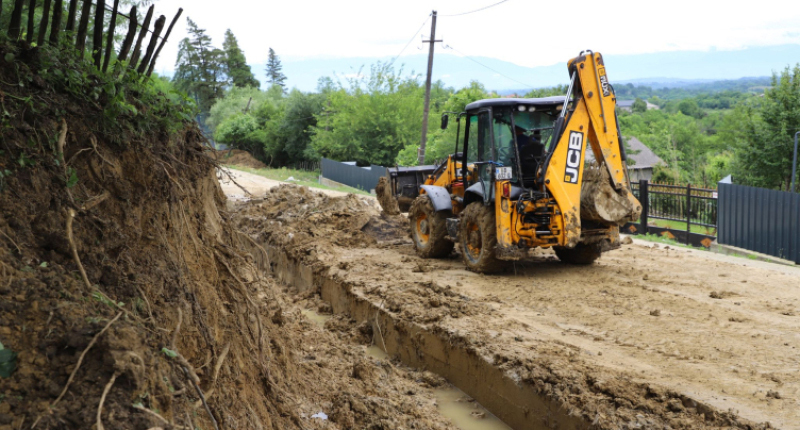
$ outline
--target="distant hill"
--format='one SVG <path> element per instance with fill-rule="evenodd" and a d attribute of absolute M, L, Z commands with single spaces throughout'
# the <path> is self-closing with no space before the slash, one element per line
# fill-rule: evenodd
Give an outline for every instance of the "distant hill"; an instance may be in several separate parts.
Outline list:
<path fill-rule="evenodd" d="M 800 60 L 800 45 L 782 45 L 778 46 L 756 47 L 732 51 L 680 51 L 650 54 L 622 55 L 606 55 L 605 60 L 613 84 L 630 83 L 658 88 L 671 88 L 695 86 L 722 80 L 735 80 L 747 77 L 766 77 Z M 531 68 L 492 58 L 480 57 L 465 58 L 446 53 L 436 54 L 434 65 L 434 80 L 441 80 L 448 86 L 458 88 L 468 85 L 471 80 L 477 80 L 489 89 L 505 93 L 514 92 L 525 93 L 531 88 L 541 88 L 567 83 L 566 63 Z M 362 73 L 369 74 L 369 67 L 378 61 L 387 62 L 392 58 L 363 58 L 291 60 L 283 60 L 283 72 L 288 77 L 287 84 L 304 91 L 314 91 L 319 77 L 354 76 L 363 67 Z M 421 54 L 399 58 L 395 67 L 403 67 L 404 74 L 415 72 L 424 78 L 427 56 Z M 252 69 L 260 79 L 264 80 L 265 64 L 253 64 Z"/>

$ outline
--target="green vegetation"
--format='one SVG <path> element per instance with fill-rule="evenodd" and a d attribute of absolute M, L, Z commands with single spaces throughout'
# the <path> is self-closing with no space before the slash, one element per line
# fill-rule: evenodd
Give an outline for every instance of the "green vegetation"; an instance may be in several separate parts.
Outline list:
<path fill-rule="evenodd" d="M 291 166 L 325 157 L 343 161 L 354 161 L 359 165 L 412 165 L 417 164 L 424 91 L 419 74 L 406 74 L 389 64 L 378 63 L 341 81 L 321 77 L 316 92 L 286 91 L 280 59 L 270 47 L 267 70 L 269 89 L 260 91 L 232 32 L 226 32 L 225 51 L 213 48 L 202 30 L 189 20 L 190 37 L 182 41 L 175 81 L 176 88 L 187 91 L 196 102 L 216 141 L 249 152 L 271 167 Z M 791 134 L 800 127 L 800 69 L 788 68 L 770 81 L 754 78 L 691 85 L 687 87 L 654 89 L 646 86 L 618 85 L 615 89 L 618 99 L 635 98 L 631 111 L 618 111 L 620 127 L 625 136 L 638 138 L 665 163 L 654 168 L 654 181 L 689 183 L 711 187 L 727 175 L 734 174 L 737 182 L 772 188 L 787 189 L 791 162 Z M 426 163 L 440 161 L 455 150 L 458 125 L 441 131 L 438 118 L 444 113 L 462 112 L 469 102 L 496 96 L 477 81 L 462 89 L 447 88 L 440 80 L 432 85 Z M 565 94 L 566 88 L 561 86 L 530 91 L 525 97 L 540 97 Z M 648 102 L 660 108 L 648 110 Z"/>
<path fill-rule="evenodd" d="M 285 84 L 286 76 L 282 72 L 282 66 L 279 58 L 270 46 L 268 53 L 268 60 L 266 69 L 267 81 L 271 86 L 278 85 L 285 91 Z"/>
<path fill-rule="evenodd" d="M 647 224 L 657 227 L 668 228 L 674 230 L 682 231 L 686 231 L 686 221 L 679 221 L 655 219 L 649 219 Z M 716 235 L 716 229 L 694 224 L 691 224 L 691 232 L 701 234 L 713 236 Z"/>

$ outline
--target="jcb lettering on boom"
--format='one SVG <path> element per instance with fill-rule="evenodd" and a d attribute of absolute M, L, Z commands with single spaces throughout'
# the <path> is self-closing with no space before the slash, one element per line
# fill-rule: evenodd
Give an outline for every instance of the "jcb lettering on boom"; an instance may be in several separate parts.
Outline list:
<path fill-rule="evenodd" d="M 570 132 L 566 164 L 565 175 L 565 182 L 575 184 L 578 182 L 578 175 L 583 146 L 583 133 L 574 131 Z"/>
<path fill-rule="evenodd" d="M 607 97 L 610 95 L 609 84 L 607 76 L 604 67 L 600 67 L 599 69 L 598 67 L 598 73 L 600 77 L 600 81 L 603 94 L 603 96 Z"/>

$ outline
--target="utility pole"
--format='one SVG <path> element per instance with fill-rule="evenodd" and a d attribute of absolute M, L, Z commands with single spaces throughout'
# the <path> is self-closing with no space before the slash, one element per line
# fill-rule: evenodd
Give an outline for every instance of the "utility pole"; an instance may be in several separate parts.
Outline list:
<path fill-rule="evenodd" d="M 424 104 L 424 109 L 422 125 L 421 142 L 418 155 L 418 160 L 420 165 L 424 164 L 425 160 L 425 151 L 427 136 L 429 110 L 432 73 L 434 50 L 434 44 L 437 42 L 442 42 L 442 40 L 436 40 L 435 35 L 437 15 L 437 11 L 433 10 L 432 13 L 432 22 L 430 40 L 423 40 L 423 43 L 430 43 L 428 60 Z"/>

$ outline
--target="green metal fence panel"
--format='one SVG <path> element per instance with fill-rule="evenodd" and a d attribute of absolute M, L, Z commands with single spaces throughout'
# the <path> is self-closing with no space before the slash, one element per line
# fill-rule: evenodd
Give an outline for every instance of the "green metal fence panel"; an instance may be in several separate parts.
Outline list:
<path fill-rule="evenodd" d="M 350 163 L 344 163 L 333 160 L 322 158 L 320 166 L 322 177 L 340 183 L 369 192 L 375 188 L 380 177 L 386 175 L 386 167 L 374 165 L 367 167 L 360 167 Z"/>

